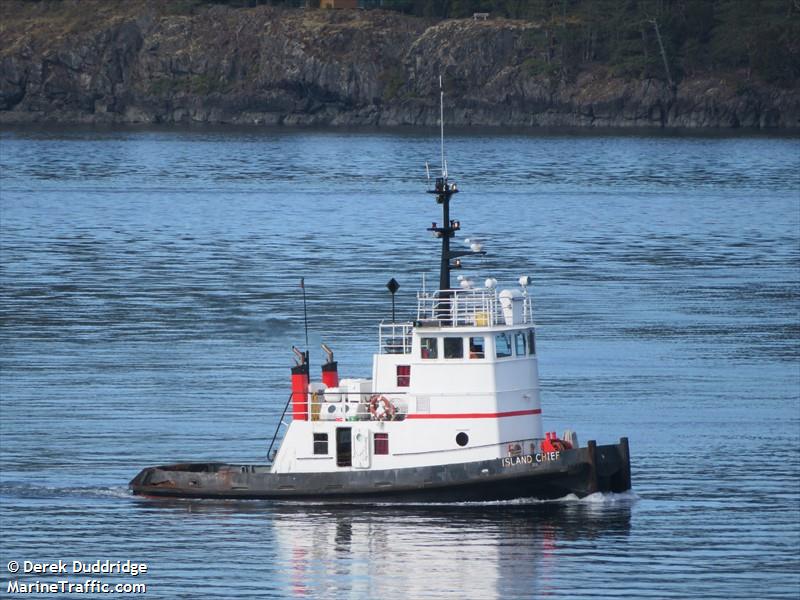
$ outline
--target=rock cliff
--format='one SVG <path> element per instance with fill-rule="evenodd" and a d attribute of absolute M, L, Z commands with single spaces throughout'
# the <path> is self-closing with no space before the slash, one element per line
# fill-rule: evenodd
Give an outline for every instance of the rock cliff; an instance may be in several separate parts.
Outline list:
<path fill-rule="evenodd" d="M 443 74 L 448 94 L 447 122 L 456 125 L 507 126 L 587 126 L 800 128 L 800 96 L 797 89 L 785 89 L 746 79 L 746 73 L 702 73 L 684 77 L 673 89 L 659 79 L 632 80 L 616 77 L 603 65 L 590 64 L 568 77 L 548 69 L 548 47 L 537 23 L 507 20 L 427 20 L 389 12 L 286 9 L 264 6 L 245 8 L 147 0 L 114 3 L 91 0 L 52 2 L 5 2 L 0 27 L 0 123 L 41 122 L 96 123 L 218 123 L 398 126 L 436 124 L 438 117 L 438 75 Z"/>

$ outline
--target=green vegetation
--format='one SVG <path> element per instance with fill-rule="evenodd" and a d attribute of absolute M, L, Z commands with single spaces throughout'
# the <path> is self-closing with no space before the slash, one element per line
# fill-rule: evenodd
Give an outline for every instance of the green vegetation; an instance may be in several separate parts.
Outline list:
<path fill-rule="evenodd" d="M 616 74 L 633 77 L 656 77 L 677 82 L 685 75 L 707 70 L 746 69 L 749 74 L 771 83 L 789 86 L 800 78 L 800 4 L 795 0 L 383 0 L 382 7 L 420 16 L 447 18 L 463 18 L 484 11 L 494 18 L 526 19 L 541 24 L 546 46 L 543 67 L 539 58 L 531 60 L 527 67 L 538 72 L 560 72 L 565 76 L 588 63 L 603 63 Z"/>
<path fill-rule="evenodd" d="M 800 2 L 796 0 L 359 0 L 363 9 L 380 8 L 428 18 L 467 18 L 478 12 L 489 13 L 491 19 L 501 18 L 518 19 L 536 22 L 540 27 L 530 41 L 531 58 L 526 68 L 532 72 L 568 77 L 591 63 L 604 65 L 614 74 L 630 78 L 651 77 L 677 83 L 686 75 L 702 72 L 745 69 L 748 77 L 756 77 L 768 82 L 788 87 L 800 80 Z M 241 8 L 265 5 L 294 7 L 319 5 L 318 0 L 176 0 L 182 9 L 204 4 L 222 4 Z"/>
<path fill-rule="evenodd" d="M 536 46 L 545 48 L 544 57 L 530 58 L 526 68 L 536 73 L 570 75 L 589 63 L 603 64 L 617 75 L 628 77 L 653 77 L 678 82 L 684 75 L 709 70 L 746 69 L 748 74 L 771 83 L 790 86 L 800 79 L 800 3 L 796 0 L 360 0 L 363 8 L 381 8 L 418 16 L 441 18 L 465 18 L 479 12 L 489 13 L 491 17 L 530 20 L 540 24 L 542 38 Z M 259 5 L 307 6 L 307 0 L 187 0 L 193 2 L 228 4 L 235 7 L 251 7 Z"/>

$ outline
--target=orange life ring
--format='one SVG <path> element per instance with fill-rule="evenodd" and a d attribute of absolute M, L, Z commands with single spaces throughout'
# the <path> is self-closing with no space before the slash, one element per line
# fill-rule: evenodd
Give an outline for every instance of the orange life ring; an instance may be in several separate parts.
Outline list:
<path fill-rule="evenodd" d="M 378 420 L 382 421 L 394 419 L 396 412 L 396 408 L 388 398 L 382 395 L 374 395 L 370 397 L 369 406 L 369 410 L 372 420 Z M 383 412 L 378 415 L 378 406 L 382 403 L 383 405 Z"/>

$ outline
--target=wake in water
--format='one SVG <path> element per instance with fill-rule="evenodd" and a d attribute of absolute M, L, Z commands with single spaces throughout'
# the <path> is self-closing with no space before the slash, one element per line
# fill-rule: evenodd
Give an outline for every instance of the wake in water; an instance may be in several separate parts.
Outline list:
<path fill-rule="evenodd" d="M 111 486 L 107 487 L 89 486 L 61 487 L 32 485 L 25 482 L 4 482 L 0 484 L 0 496 L 9 497 L 43 499 L 71 497 L 92 499 L 127 498 L 131 496 L 127 486 Z"/>
<path fill-rule="evenodd" d="M 336 499 L 320 500 L 298 499 L 218 499 L 133 497 L 138 502 L 143 502 L 157 506 L 176 506 L 185 505 L 239 507 L 243 509 L 250 509 L 258 507 L 304 508 L 366 507 L 383 508 L 390 507 L 395 509 L 412 508 L 425 508 L 466 509 L 499 507 L 506 508 L 575 506 L 602 510 L 608 508 L 629 507 L 642 499 L 634 492 L 630 490 L 622 493 L 600 492 L 581 498 L 573 494 L 569 494 L 560 498 L 548 500 L 529 498 L 499 501 L 431 502 L 409 502 L 383 501 L 372 499 Z M 130 493 L 126 490 L 122 493 L 126 497 L 132 497 Z"/>
<path fill-rule="evenodd" d="M 560 498 L 547 500 L 532 498 L 522 498 L 510 500 L 466 502 L 444 502 L 440 503 L 426 502 L 413 503 L 379 502 L 370 503 L 376 506 L 435 506 L 456 507 L 460 506 L 469 507 L 514 506 L 532 506 L 562 504 L 582 504 L 595 505 L 632 504 L 641 499 L 635 492 L 629 490 L 621 493 L 608 492 L 608 493 L 599 492 L 580 498 L 574 494 L 569 494 Z"/>

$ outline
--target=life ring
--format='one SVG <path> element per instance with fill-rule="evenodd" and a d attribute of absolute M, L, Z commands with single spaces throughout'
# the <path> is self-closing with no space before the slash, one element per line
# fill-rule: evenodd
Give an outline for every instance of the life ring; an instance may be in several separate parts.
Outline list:
<path fill-rule="evenodd" d="M 394 419 L 396 412 L 396 408 L 388 398 L 382 395 L 374 395 L 370 397 L 369 406 L 369 410 L 372 420 L 389 421 Z M 378 408 L 381 403 L 383 406 L 383 410 L 379 415 Z"/>
<path fill-rule="evenodd" d="M 554 451 L 565 451 L 567 448 L 566 443 L 561 440 L 557 438 L 555 438 L 550 440 L 552 446 Z"/>

